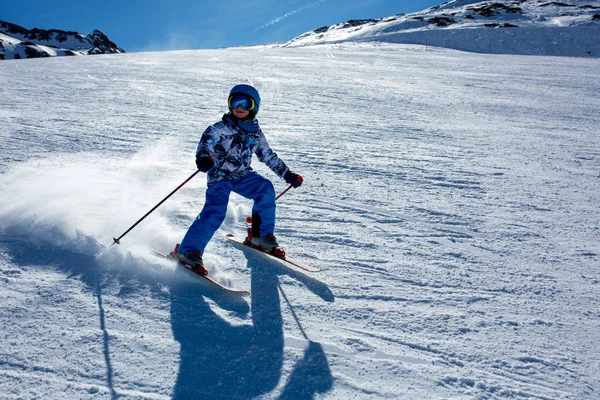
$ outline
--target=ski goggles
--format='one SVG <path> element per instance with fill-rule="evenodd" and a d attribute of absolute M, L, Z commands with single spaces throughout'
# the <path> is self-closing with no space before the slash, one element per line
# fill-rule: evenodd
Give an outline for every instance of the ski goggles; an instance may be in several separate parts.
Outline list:
<path fill-rule="evenodd" d="M 241 106 L 244 110 L 250 111 L 254 110 L 255 106 L 255 102 L 254 101 L 251 97 L 240 95 L 234 95 L 229 97 L 229 106 L 231 109 L 235 109 Z"/>

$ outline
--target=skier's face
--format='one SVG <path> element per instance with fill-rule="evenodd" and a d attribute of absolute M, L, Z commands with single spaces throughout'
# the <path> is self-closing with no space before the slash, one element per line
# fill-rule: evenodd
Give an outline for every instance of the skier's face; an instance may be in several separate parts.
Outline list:
<path fill-rule="evenodd" d="M 233 114 L 238 118 L 241 119 L 248 117 L 250 113 L 249 112 L 249 111 L 244 109 L 240 106 L 236 107 L 238 108 L 232 109 Z"/>

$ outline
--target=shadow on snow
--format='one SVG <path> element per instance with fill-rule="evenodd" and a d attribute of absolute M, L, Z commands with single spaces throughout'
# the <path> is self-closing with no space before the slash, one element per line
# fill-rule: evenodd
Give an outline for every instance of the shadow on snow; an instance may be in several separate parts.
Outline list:
<path fill-rule="evenodd" d="M 106 384 L 112 400 L 119 398 L 118 383 L 115 383 L 111 361 L 110 343 L 103 303 L 103 289 L 118 283 L 120 296 L 135 292 L 140 284 L 147 285 L 158 298 L 165 297 L 164 286 L 170 287 L 171 321 L 174 338 L 181 344 L 179 372 L 173 394 L 173 399 L 250 399 L 273 391 L 281 382 L 284 359 L 284 342 L 283 323 L 278 275 L 286 274 L 300 281 L 311 291 L 326 301 L 333 302 L 335 298 L 328 287 L 312 277 L 280 265 L 277 261 L 266 260 L 248 250 L 244 250 L 251 273 L 251 307 L 238 295 L 224 292 L 196 277 L 191 281 L 187 279 L 162 279 L 160 275 L 143 273 L 142 269 L 111 269 L 93 255 L 70 252 L 66 243 L 35 245 L 25 237 L 8 239 L 2 234 L 1 247 L 9 253 L 13 263 L 22 266 L 51 266 L 73 278 L 78 278 L 94 293 L 98 307 L 99 327 L 103 334 L 103 349 L 106 372 Z M 331 389 L 333 381 L 326 356 L 320 344 L 309 340 L 301 326 L 293 309 L 290 308 L 308 344 L 303 356 L 296 364 L 281 390 L 280 399 L 312 399 L 316 393 L 323 393 Z M 214 312 L 205 297 L 210 298 L 218 307 L 243 318 L 251 311 L 252 324 L 233 325 Z M 100 246 L 91 239 L 83 237 L 72 244 L 84 249 L 84 253 L 94 253 Z M 192 273 L 178 267 L 174 273 L 179 276 Z M 292 306 L 282 290 L 287 305 Z M 86 241 L 82 247 L 80 240 Z"/>
<path fill-rule="evenodd" d="M 213 312 L 203 297 L 202 289 L 196 284 L 171 289 L 171 320 L 175 339 L 181 343 L 181 357 L 179 373 L 173 399 L 249 399 L 272 391 L 279 385 L 284 359 L 284 338 L 278 274 L 285 273 L 300 280 L 315 293 L 327 301 L 333 301 L 333 295 L 325 285 L 305 275 L 280 266 L 276 261 L 266 262 L 245 250 L 251 272 L 251 325 L 233 326 Z M 310 341 L 302 359 L 297 362 L 282 391 L 279 399 L 312 399 L 314 394 L 328 391 L 332 386 L 332 378 L 326 356 L 320 344 Z M 222 292 L 221 296 L 233 296 Z M 188 271 L 180 270 L 182 274 Z"/>

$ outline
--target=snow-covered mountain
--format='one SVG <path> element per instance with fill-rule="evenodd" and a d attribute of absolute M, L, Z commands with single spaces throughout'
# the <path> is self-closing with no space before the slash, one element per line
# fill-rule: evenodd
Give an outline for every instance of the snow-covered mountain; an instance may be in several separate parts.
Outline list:
<path fill-rule="evenodd" d="M 125 53 L 126 52 L 111 41 L 108 37 L 99 30 L 95 30 L 87 36 L 76 32 L 59 30 L 45 30 L 36 28 L 29 30 L 12 23 L 0 21 L 0 60 L 5 59 L 39 58 L 41 57 L 64 56 L 99 54 Z"/>
<path fill-rule="evenodd" d="M 600 1 L 568 0 L 560 2 L 541 0 L 509 0 L 489 1 L 453 0 L 420 12 L 377 19 L 353 20 L 316 29 L 296 37 L 284 45 L 288 47 L 351 41 L 373 41 L 428 45 L 481 53 L 593 57 L 600 57 Z"/>

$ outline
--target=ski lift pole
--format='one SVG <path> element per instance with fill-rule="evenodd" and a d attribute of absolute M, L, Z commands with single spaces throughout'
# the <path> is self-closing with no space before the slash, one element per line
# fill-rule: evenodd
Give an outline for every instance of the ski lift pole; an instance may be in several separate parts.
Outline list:
<path fill-rule="evenodd" d="M 120 244 L 120 240 L 133 229 L 149 215 L 154 211 L 161 205 L 169 198 L 180 189 L 195 176 L 202 171 L 197 170 L 169 194 L 163 199 L 155 206 L 136 222 L 120 236 L 117 238 L 113 238 L 114 242 L 111 244 Z"/>

